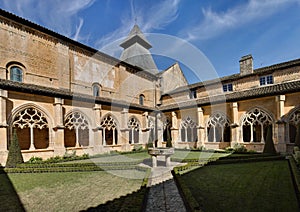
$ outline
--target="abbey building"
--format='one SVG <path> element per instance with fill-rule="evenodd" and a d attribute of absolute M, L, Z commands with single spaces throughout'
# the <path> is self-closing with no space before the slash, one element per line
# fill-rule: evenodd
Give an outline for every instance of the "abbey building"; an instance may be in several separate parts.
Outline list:
<path fill-rule="evenodd" d="M 178 62 L 160 73 L 149 51 L 151 45 L 136 24 L 127 37 L 120 45 L 124 49 L 120 59 L 112 57 L 5 11 L 0 9 L 0 156 L 0 163 L 4 165 L 8 152 L 8 146 L 13 133 L 17 134 L 24 159 L 27 160 L 33 156 L 47 158 L 58 155 L 62 156 L 67 152 L 74 151 L 78 154 L 87 153 L 91 155 L 115 150 L 120 151 L 129 151 L 138 145 L 145 146 L 151 143 L 163 147 L 168 139 L 172 139 L 173 146 L 177 148 L 190 148 L 223 149 L 238 143 L 251 150 L 263 151 L 268 126 L 271 126 L 274 144 L 277 152 L 291 152 L 294 145 L 300 118 L 300 59 L 253 70 L 253 60 L 251 55 L 241 57 L 239 73 L 222 78 L 188 85 Z"/>

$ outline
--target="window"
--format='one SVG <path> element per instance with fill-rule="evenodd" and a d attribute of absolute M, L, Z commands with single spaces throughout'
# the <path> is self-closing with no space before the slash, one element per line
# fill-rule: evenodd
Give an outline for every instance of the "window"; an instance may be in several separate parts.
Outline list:
<path fill-rule="evenodd" d="M 10 80 L 18 82 L 22 82 L 23 80 L 23 72 L 21 68 L 17 66 L 14 66 L 10 68 Z"/>
<path fill-rule="evenodd" d="M 191 90 L 189 95 L 190 99 L 196 99 L 197 98 L 197 94 L 196 90 Z"/>
<path fill-rule="evenodd" d="M 93 84 L 92 88 L 93 90 L 93 96 L 95 97 L 99 97 L 100 95 L 100 88 L 101 88 L 99 84 Z"/>
<path fill-rule="evenodd" d="M 269 76 L 261 76 L 260 79 L 260 84 L 261 86 L 271 84 L 275 83 L 273 81 L 273 76 L 271 75 L 267 75 Z"/>
<path fill-rule="evenodd" d="M 139 103 L 140 105 L 144 105 L 145 96 L 142 94 L 139 96 Z"/>
<path fill-rule="evenodd" d="M 230 84 L 224 84 L 223 86 L 223 90 L 224 92 L 228 92 L 233 91 L 233 86 L 230 82 Z"/>

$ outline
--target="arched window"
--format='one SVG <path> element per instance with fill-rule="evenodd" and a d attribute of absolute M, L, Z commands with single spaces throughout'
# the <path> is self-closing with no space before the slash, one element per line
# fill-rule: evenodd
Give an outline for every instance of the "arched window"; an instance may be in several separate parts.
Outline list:
<path fill-rule="evenodd" d="M 118 133 L 117 124 L 116 122 L 111 115 L 106 115 L 108 116 L 104 117 L 100 124 L 103 130 L 102 136 L 103 140 L 103 145 L 116 145 L 118 142 Z"/>
<path fill-rule="evenodd" d="M 209 120 L 207 126 L 208 141 L 211 142 L 230 142 L 230 127 L 229 122 L 225 115 L 218 112 L 214 114 L 209 118 Z"/>
<path fill-rule="evenodd" d="M 95 97 L 99 97 L 100 95 L 101 90 L 101 86 L 97 83 L 94 83 L 92 87 L 93 92 L 93 96 Z"/>
<path fill-rule="evenodd" d="M 130 118 L 128 123 L 129 133 L 129 142 L 130 144 L 135 143 L 139 143 L 139 133 L 140 129 L 139 127 L 139 123 L 136 118 L 132 117 L 133 118 Z"/>
<path fill-rule="evenodd" d="M 248 112 L 245 116 L 242 121 L 242 131 L 243 141 L 246 142 L 260 142 L 264 143 L 265 141 L 267 130 L 267 126 L 273 123 L 272 119 L 270 115 L 264 111 L 256 108 Z"/>
<path fill-rule="evenodd" d="M 184 142 L 196 142 L 198 140 L 197 135 L 197 124 L 189 117 L 187 117 L 181 124 L 181 131 L 180 129 L 181 136 L 181 140 Z"/>
<path fill-rule="evenodd" d="M 290 143 L 295 143 L 296 136 L 297 132 L 297 127 L 300 123 L 300 108 L 299 108 L 293 112 L 290 116 L 288 121 L 289 133 L 289 139 Z"/>
<path fill-rule="evenodd" d="M 21 150 L 26 150 L 43 149 L 48 148 L 49 144 L 49 129 L 48 122 L 45 115 L 41 112 L 38 110 L 34 108 L 26 108 L 16 114 L 14 119 L 12 123 L 12 128 L 16 130 Z"/>
<path fill-rule="evenodd" d="M 145 96 L 142 94 L 139 96 L 139 103 L 140 105 L 144 105 Z"/>
<path fill-rule="evenodd" d="M 71 147 L 88 146 L 89 144 L 89 125 L 87 120 L 85 116 L 79 112 L 72 112 L 66 117 L 65 122 L 64 139 L 65 143 L 65 147 Z"/>
<path fill-rule="evenodd" d="M 10 69 L 10 80 L 18 82 L 23 82 L 23 72 L 21 68 L 17 66 L 12 66 Z"/>

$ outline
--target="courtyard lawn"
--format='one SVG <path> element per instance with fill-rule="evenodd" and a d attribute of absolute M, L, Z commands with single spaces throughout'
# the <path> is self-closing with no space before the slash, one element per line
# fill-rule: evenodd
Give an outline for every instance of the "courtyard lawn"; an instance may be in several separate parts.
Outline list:
<path fill-rule="evenodd" d="M 182 150 L 176 149 L 174 155 L 173 155 L 170 157 L 174 160 L 182 160 L 180 161 L 189 160 L 202 160 L 206 161 L 210 159 L 216 159 L 216 158 L 228 156 L 231 153 L 220 153 L 201 151 L 194 151 Z"/>
<path fill-rule="evenodd" d="M 26 210 L 31 211 L 76 211 L 83 210 L 103 204 L 110 200 L 115 200 L 123 196 L 139 190 L 144 176 L 146 172 L 134 170 L 119 170 L 111 174 L 103 171 L 89 172 L 76 172 L 54 173 L 42 173 L 20 174 L 7 174 Z M 3 173 L 0 178 L 5 176 Z M 122 178 L 125 176 L 129 178 Z M 130 178 L 137 178 L 135 179 L 128 179 Z"/>
<path fill-rule="evenodd" d="M 107 154 L 99 155 L 99 157 L 93 157 L 89 159 L 73 161 L 63 162 L 66 163 L 92 163 L 90 162 L 97 163 L 123 163 L 130 162 L 128 163 L 136 162 L 138 163 L 144 161 L 142 160 L 150 158 L 150 155 L 145 151 L 141 152 L 139 152 L 127 154 L 117 154 L 111 155 Z"/>
<path fill-rule="evenodd" d="M 251 163 L 216 165 L 206 166 L 183 175 L 181 177 L 185 185 L 186 185 L 197 202 L 203 205 L 204 211 L 299 211 L 297 200 L 291 178 L 288 162 L 280 160 L 281 161 L 272 161 Z"/>

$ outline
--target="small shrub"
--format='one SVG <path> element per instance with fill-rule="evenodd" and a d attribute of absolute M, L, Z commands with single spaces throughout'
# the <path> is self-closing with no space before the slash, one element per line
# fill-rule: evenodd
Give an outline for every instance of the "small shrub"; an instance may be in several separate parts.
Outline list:
<path fill-rule="evenodd" d="M 81 156 L 81 159 L 89 159 L 90 158 L 89 154 L 85 153 Z"/>
<path fill-rule="evenodd" d="M 143 149 L 143 148 L 142 144 L 134 144 L 133 152 L 134 151 L 142 151 Z"/>
<path fill-rule="evenodd" d="M 69 153 L 66 151 L 63 157 L 64 159 L 69 158 L 75 158 L 76 156 L 76 151 L 72 151 L 72 153 Z"/>
<path fill-rule="evenodd" d="M 295 153 L 300 150 L 298 146 L 294 146 L 293 151 L 294 149 L 294 153 Z"/>
<path fill-rule="evenodd" d="M 146 145 L 146 149 L 151 148 L 153 148 L 153 143 L 149 143 Z"/>
<path fill-rule="evenodd" d="M 56 157 L 51 157 L 44 162 L 46 163 L 55 163 L 63 161 L 63 158 L 59 156 L 54 156 Z"/>
<path fill-rule="evenodd" d="M 237 143 L 236 143 L 233 148 L 234 152 L 239 153 L 243 153 L 247 152 L 247 150 L 245 146 L 241 144 Z"/>
<path fill-rule="evenodd" d="M 30 158 L 28 162 L 29 163 L 42 163 L 43 161 L 44 160 L 40 157 L 36 157 L 34 156 Z"/>
<path fill-rule="evenodd" d="M 298 164 L 300 163 L 300 151 L 296 151 L 295 154 L 295 158 Z"/>

